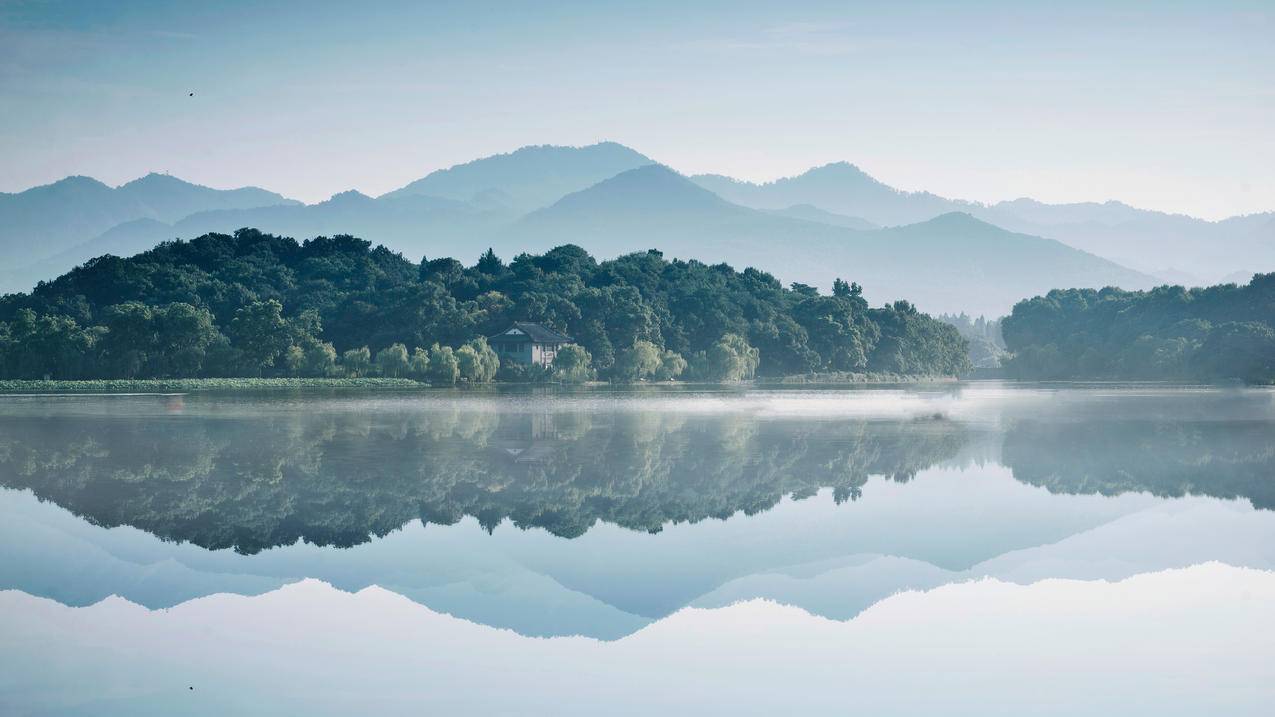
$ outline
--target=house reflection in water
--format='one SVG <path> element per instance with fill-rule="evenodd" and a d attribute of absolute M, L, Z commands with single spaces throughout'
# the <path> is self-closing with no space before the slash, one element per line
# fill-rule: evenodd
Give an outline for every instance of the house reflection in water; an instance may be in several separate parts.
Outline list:
<path fill-rule="evenodd" d="M 563 447 L 566 442 L 561 437 L 554 415 L 548 411 L 541 413 L 517 414 L 507 415 L 502 417 L 490 444 L 511 462 L 522 464 L 533 464 L 545 462 Z"/>

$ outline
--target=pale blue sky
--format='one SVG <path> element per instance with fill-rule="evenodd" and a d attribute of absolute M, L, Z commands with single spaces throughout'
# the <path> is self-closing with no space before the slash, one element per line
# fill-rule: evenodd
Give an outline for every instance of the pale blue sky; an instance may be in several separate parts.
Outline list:
<path fill-rule="evenodd" d="M 0 2 L 0 191 L 14 191 L 76 173 L 118 184 L 154 169 L 220 188 L 252 183 L 311 202 L 349 188 L 378 195 L 438 168 L 531 143 L 584 144 L 605 139 L 623 142 L 685 173 L 713 171 L 757 181 L 797 173 L 813 165 L 847 159 L 892 185 L 985 202 L 1027 195 L 1049 201 L 1122 199 L 1135 205 L 1214 218 L 1275 207 L 1275 2 L 1144 3 L 753 3 L 735 2 L 553 3 L 122 3 Z"/>

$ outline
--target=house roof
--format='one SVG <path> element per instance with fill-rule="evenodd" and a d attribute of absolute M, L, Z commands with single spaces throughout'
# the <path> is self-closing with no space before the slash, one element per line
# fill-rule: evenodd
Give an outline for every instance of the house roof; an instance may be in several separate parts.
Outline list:
<path fill-rule="evenodd" d="M 496 335 L 488 337 L 488 342 L 513 341 L 520 341 L 529 340 L 538 343 L 568 343 L 572 341 L 570 337 L 536 323 L 526 322 L 514 322 L 508 329 Z"/>

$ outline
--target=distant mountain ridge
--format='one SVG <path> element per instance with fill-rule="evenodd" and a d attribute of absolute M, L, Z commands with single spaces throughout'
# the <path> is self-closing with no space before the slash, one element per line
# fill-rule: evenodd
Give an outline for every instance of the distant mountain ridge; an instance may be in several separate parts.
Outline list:
<path fill-rule="evenodd" d="M 495 155 L 436 171 L 382 197 L 391 198 L 413 195 L 426 195 L 465 201 L 469 201 L 487 192 L 496 192 L 513 207 L 527 211 L 546 206 L 564 196 L 631 169 L 653 163 L 650 158 L 615 142 L 602 142 L 581 147 L 565 147 L 545 145 L 523 147 L 511 153 Z"/>
<path fill-rule="evenodd" d="M 1010 291 L 1119 284 L 1124 288 L 1143 288 L 1164 278 L 1189 285 L 1275 269 L 1275 212 L 1213 222 L 1138 209 L 1117 202 L 1051 205 L 1024 198 L 988 205 L 893 189 L 846 161 L 827 164 L 794 177 L 758 184 L 708 174 L 685 178 L 636 151 L 611 141 L 579 147 L 533 146 L 435 171 L 397 190 L 373 198 L 352 190 L 308 206 L 261 189 L 215 190 L 156 173 L 115 188 L 85 177 L 74 177 L 16 194 L 0 194 L 0 291 L 24 290 L 101 254 L 133 255 L 166 240 L 251 227 L 299 238 L 344 233 L 359 235 L 411 257 L 452 255 L 470 261 L 490 245 L 506 256 L 575 241 L 601 257 L 655 247 L 671 255 L 787 269 L 784 279 L 826 286 L 834 274 L 865 284 L 869 297 L 913 299 L 929 311 L 1003 312 Z M 978 224 L 943 216 L 958 211 Z"/>
<path fill-rule="evenodd" d="M 342 233 L 374 238 L 376 242 L 410 255 L 436 251 L 447 246 L 457 247 L 457 253 L 478 255 L 482 238 L 516 218 L 518 213 L 502 208 L 486 208 L 475 204 L 427 196 L 412 196 L 378 199 L 349 190 L 312 205 L 288 204 L 241 209 L 223 209 L 197 212 L 171 224 L 151 219 L 139 219 L 122 223 L 85 242 L 7 273 L 0 272 L 0 290 L 26 290 L 38 280 L 52 278 L 90 259 L 107 253 L 126 257 L 146 251 L 163 241 L 179 238 L 189 239 L 211 232 L 228 233 L 243 227 L 254 227 L 282 235 L 304 238 Z"/>
<path fill-rule="evenodd" d="M 1072 246 L 1147 272 L 1160 272 L 1176 278 L 1190 276 L 1200 283 L 1213 283 L 1228 275 L 1275 269 L 1275 211 L 1212 222 L 1184 215 L 1135 208 L 1119 201 L 1047 204 L 1027 197 L 990 204 L 945 198 L 928 192 L 905 192 L 885 185 L 850 163 L 840 162 L 814 168 L 802 174 L 763 183 L 752 183 L 718 175 L 696 175 L 690 179 L 729 200 L 750 207 L 771 211 L 795 205 L 807 205 L 828 212 L 859 217 L 869 222 L 889 226 L 916 223 L 947 212 L 961 211 L 1008 230 L 1058 239 Z"/>
<path fill-rule="evenodd" d="M 114 188 L 92 178 L 75 176 L 13 194 L 0 194 L 0 252 L 10 267 L 53 255 L 123 223 L 141 219 L 172 223 L 198 211 L 266 206 L 298 203 L 280 195 L 255 187 L 220 190 L 190 183 L 168 175 L 153 173 Z"/>
<path fill-rule="evenodd" d="M 880 182 L 848 162 L 836 162 L 811 169 L 802 174 L 761 184 L 746 182 L 719 175 L 695 175 L 691 180 L 733 202 L 759 209 L 776 210 L 797 205 L 810 205 L 825 211 L 857 217 L 882 225 L 898 225 L 920 222 L 950 211 L 969 211 L 969 203 L 950 200 L 925 192 L 903 192 Z"/>
<path fill-rule="evenodd" d="M 849 216 L 826 211 L 809 204 L 797 204 L 783 209 L 768 210 L 770 214 L 854 229 L 867 230 L 880 228 L 880 226 L 859 217 Z"/>
<path fill-rule="evenodd" d="M 1006 313 L 1015 302 L 1057 286 L 1154 286 L 1156 279 L 1050 239 L 1009 232 L 963 213 L 948 213 L 917 224 L 874 230 L 858 230 L 773 214 L 734 204 L 660 164 L 629 171 L 566 197 L 551 206 L 526 215 L 492 242 L 498 252 L 541 251 L 566 242 L 582 245 L 604 257 L 657 247 L 667 255 L 742 266 L 775 267 L 778 278 L 828 288 L 836 277 L 863 283 L 865 295 L 874 303 L 906 298 L 927 311 L 961 310 L 994 316 Z"/>

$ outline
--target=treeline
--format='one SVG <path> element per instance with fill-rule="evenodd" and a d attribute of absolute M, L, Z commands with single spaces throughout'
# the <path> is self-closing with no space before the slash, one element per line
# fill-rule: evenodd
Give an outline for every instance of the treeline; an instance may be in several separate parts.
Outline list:
<path fill-rule="evenodd" d="M 373 376 L 415 379 L 440 384 L 492 381 L 500 364 L 496 354 L 481 336 L 455 349 L 437 344 L 410 352 L 406 346 L 396 342 L 374 353 L 366 346 L 338 353 L 334 345 L 320 338 L 320 318 L 311 310 L 298 317 L 286 317 L 278 300 L 254 301 L 236 312 L 222 331 L 210 310 L 181 302 L 152 307 L 134 300 L 106 307 L 91 325 L 83 326 L 68 316 L 40 314 L 29 308 L 19 309 L 12 321 L 0 324 L 0 367 L 5 378 L 106 379 L 279 376 L 328 378 Z"/>
<path fill-rule="evenodd" d="M 479 338 L 502 331 L 514 320 L 538 322 L 574 337 L 578 347 L 558 353 L 562 376 L 619 379 L 687 377 L 725 379 L 832 371 L 952 375 L 967 367 L 966 345 L 955 329 L 922 314 L 905 301 L 870 309 L 857 285 L 838 280 L 831 296 L 799 283 L 786 288 L 765 271 L 666 259 L 656 250 L 598 262 L 578 246 L 566 245 L 540 255 L 521 254 L 507 264 L 489 251 L 471 268 L 451 258 L 411 260 L 351 236 L 322 237 L 301 242 L 244 228 L 233 235 L 209 234 L 193 240 L 168 242 L 132 258 L 102 256 L 30 292 L 0 297 L 0 378 L 168 378 L 172 377 L 374 375 L 481 380 L 492 377 L 537 378 L 519 367 L 490 368 L 494 356 Z"/>
<path fill-rule="evenodd" d="M 1012 376 L 1039 379 L 1097 378 L 1214 380 L 1237 379 L 1257 383 L 1275 383 L 1275 274 L 1256 274 L 1247 286 L 1229 284 L 1189 290 L 1179 286 L 1164 286 L 1148 291 L 1130 292 L 1112 288 L 1059 290 L 1018 303 L 1002 323 L 1002 333 L 1013 356 L 1005 365 Z"/>

